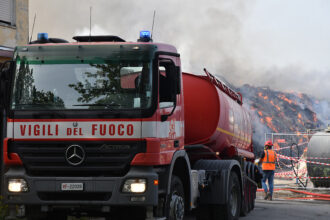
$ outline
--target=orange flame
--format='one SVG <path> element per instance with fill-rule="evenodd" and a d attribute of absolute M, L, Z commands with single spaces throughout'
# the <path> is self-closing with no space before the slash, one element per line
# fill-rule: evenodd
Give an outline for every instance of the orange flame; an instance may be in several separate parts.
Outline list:
<path fill-rule="evenodd" d="M 270 117 L 265 117 L 266 123 L 267 121 L 267 126 L 273 130 L 273 131 L 278 132 L 278 129 L 274 126 L 272 122 L 272 118 Z"/>
<path fill-rule="evenodd" d="M 284 95 L 283 94 L 279 96 L 279 98 L 289 103 L 290 105 L 293 101 L 289 99 Z"/>
<path fill-rule="evenodd" d="M 279 112 L 281 109 L 278 105 L 274 104 L 275 103 L 271 100 L 270 102 Z"/>

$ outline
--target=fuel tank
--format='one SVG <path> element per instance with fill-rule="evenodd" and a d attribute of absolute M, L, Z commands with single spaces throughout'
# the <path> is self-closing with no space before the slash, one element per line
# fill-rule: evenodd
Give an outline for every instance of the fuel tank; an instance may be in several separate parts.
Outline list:
<path fill-rule="evenodd" d="M 236 100 L 231 97 L 231 93 L 222 91 L 220 86 L 216 82 L 213 76 L 200 76 L 187 73 L 183 73 L 183 85 L 185 113 L 185 145 L 194 145 L 201 144 L 209 147 L 212 151 L 220 153 L 233 146 L 238 151 L 244 154 L 246 157 L 253 158 L 252 140 L 252 129 L 250 116 L 246 109 L 240 104 L 241 100 Z"/>
<path fill-rule="evenodd" d="M 323 132 L 318 132 L 313 135 L 310 140 L 308 144 L 308 148 L 307 155 L 308 161 L 312 161 L 314 163 L 307 163 L 308 175 L 313 178 L 310 179 L 314 184 L 315 187 L 330 187 L 330 179 L 328 179 L 330 176 L 330 166 L 324 164 L 330 164 L 330 129 Z"/>

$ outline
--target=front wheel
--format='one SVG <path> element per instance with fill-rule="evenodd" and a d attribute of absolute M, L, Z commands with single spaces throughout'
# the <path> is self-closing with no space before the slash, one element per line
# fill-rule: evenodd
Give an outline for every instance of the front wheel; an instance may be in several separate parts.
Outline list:
<path fill-rule="evenodd" d="M 182 182 L 180 178 L 174 175 L 173 175 L 171 179 L 171 184 L 170 193 L 167 206 L 169 209 L 168 214 L 168 218 L 166 219 L 173 220 L 183 220 L 184 216 L 185 209 L 184 190 Z"/>

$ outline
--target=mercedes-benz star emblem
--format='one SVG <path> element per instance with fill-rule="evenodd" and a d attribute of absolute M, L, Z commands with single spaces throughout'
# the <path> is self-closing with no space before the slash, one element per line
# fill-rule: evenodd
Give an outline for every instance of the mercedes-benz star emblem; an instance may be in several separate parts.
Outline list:
<path fill-rule="evenodd" d="M 71 145 L 66 149 L 65 156 L 66 160 L 69 164 L 73 166 L 77 166 L 81 164 L 85 159 L 85 153 L 84 148 L 78 145 Z"/>

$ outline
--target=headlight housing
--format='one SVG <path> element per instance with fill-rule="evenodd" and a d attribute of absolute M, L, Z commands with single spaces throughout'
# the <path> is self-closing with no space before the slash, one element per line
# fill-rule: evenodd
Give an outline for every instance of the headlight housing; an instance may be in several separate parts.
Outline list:
<path fill-rule="evenodd" d="M 23 179 L 9 179 L 8 184 L 8 191 L 11 192 L 26 192 L 28 191 L 28 187 L 27 182 Z"/>
<path fill-rule="evenodd" d="M 146 191 L 146 187 L 147 183 L 146 179 L 127 179 L 124 184 L 122 188 L 122 192 L 129 193 L 144 193 Z"/>

